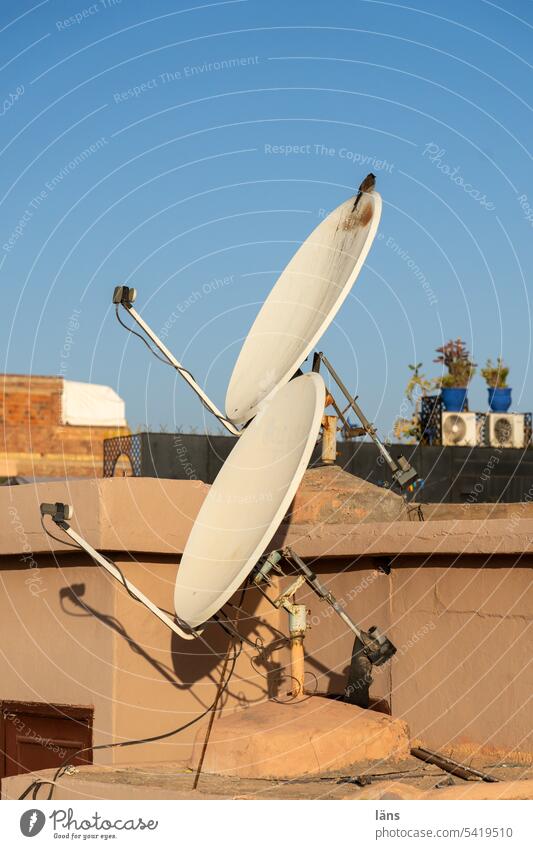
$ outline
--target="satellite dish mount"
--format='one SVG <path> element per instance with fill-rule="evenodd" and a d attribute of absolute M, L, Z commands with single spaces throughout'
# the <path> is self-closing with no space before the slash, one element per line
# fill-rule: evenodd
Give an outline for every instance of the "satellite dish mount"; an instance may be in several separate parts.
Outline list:
<path fill-rule="evenodd" d="M 368 435 L 377 447 L 380 454 L 391 470 L 394 482 L 402 489 L 418 478 L 418 474 L 415 468 L 401 455 L 395 460 L 377 434 L 377 429 L 366 417 L 357 402 L 358 396 L 353 397 L 325 355 L 321 352 L 315 352 L 313 360 L 312 372 L 320 373 L 320 365 L 323 364 L 347 401 L 347 406 L 341 409 L 336 402 L 332 395 L 328 393 L 328 401 L 335 410 L 337 416 L 342 422 L 342 432 L 348 438 Z M 361 427 L 354 427 L 345 416 L 350 408 L 355 413 L 361 423 Z M 327 445 L 326 438 L 328 429 L 336 432 L 336 424 L 323 422 L 324 434 L 324 445 Z M 332 463 L 328 450 L 323 448 L 323 459 Z M 324 419 L 332 419 L 336 417 L 325 416 Z"/>
<path fill-rule="evenodd" d="M 257 566 L 253 575 L 253 583 L 267 600 L 277 609 L 284 608 L 288 613 L 290 638 L 292 694 L 295 699 L 305 697 L 304 682 L 304 640 L 307 627 L 307 610 L 305 605 L 295 603 L 295 593 L 305 584 L 323 601 L 329 604 L 334 611 L 355 635 L 355 639 L 348 685 L 345 691 L 345 699 L 360 707 L 367 708 L 369 704 L 369 689 L 372 682 L 371 672 L 372 666 L 379 666 L 391 659 L 396 652 L 396 648 L 388 638 L 374 625 L 367 632 L 360 628 L 343 609 L 332 593 L 319 580 L 313 571 L 289 546 L 280 551 L 273 551 Z M 286 578 L 281 562 L 288 565 L 297 575 L 294 581 L 273 600 L 264 587 L 272 588 L 273 584 L 271 577 L 272 572 Z"/>

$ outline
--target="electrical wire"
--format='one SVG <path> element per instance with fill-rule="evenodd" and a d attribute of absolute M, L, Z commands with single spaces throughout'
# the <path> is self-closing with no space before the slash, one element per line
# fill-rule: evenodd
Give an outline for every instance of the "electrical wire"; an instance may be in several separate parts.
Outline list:
<path fill-rule="evenodd" d="M 127 580 L 119 566 L 103 553 L 101 556 L 111 565 L 117 570 L 120 576 L 121 582 L 132 599 L 139 603 L 142 603 L 140 598 L 129 588 Z M 69 543 L 65 542 L 51 533 L 47 528 L 44 521 L 44 516 L 41 515 L 41 524 L 43 529 L 48 536 L 55 541 L 80 551 L 85 551 L 78 543 Z M 99 565 L 92 557 L 91 560 Z"/>
<path fill-rule="evenodd" d="M 131 598 L 135 601 L 139 603 L 144 604 L 138 596 L 131 590 L 125 577 L 122 571 L 119 566 L 115 562 L 105 555 L 100 555 L 111 565 L 117 570 L 120 576 L 122 584 Z M 98 562 L 93 559 L 93 562 L 97 563 Z"/>
<path fill-rule="evenodd" d="M 41 525 L 45 533 L 53 540 L 61 544 L 71 548 L 75 548 L 76 550 L 80 550 L 80 546 L 75 543 L 69 543 L 53 535 L 46 527 L 44 520 L 44 517 L 41 513 Z"/>
<path fill-rule="evenodd" d="M 159 355 L 142 334 L 141 334 L 122 321 L 119 314 L 119 305 L 115 305 L 115 311 L 116 317 L 121 326 L 129 332 L 141 340 L 155 357 L 163 363 L 175 369 L 174 365 L 165 358 Z M 194 380 L 193 376 L 186 368 L 176 369 L 188 374 L 191 379 Z"/>
<path fill-rule="evenodd" d="M 260 618 L 246 611 L 242 607 L 230 601 L 225 604 L 240 612 L 244 614 L 249 618 L 253 619 L 258 622 L 264 622 Z M 267 621 L 267 625 L 269 629 L 278 634 L 280 638 L 286 640 L 287 638 L 283 632 Z"/>
<path fill-rule="evenodd" d="M 217 694 L 211 705 L 195 717 L 182 725 L 160 734 L 149 737 L 132 739 L 113 743 L 85 747 L 74 752 L 57 770 L 52 780 L 48 781 L 38 779 L 30 784 L 18 799 L 22 800 L 28 797 L 31 792 L 33 800 L 37 799 L 37 793 L 41 787 L 49 785 L 50 789 L 47 798 L 48 802 L 52 799 L 55 786 L 57 782 L 65 773 L 71 765 L 71 761 L 84 752 L 121 748 L 155 742 L 168 738 L 182 732 L 202 719 L 217 707 L 220 697 L 226 690 L 234 672 L 237 660 L 242 651 L 242 642 L 239 647 L 234 650 L 230 669 L 222 686 L 217 688 Z"/>
<path fill-rule="evenodd" d="M 264 650 L 264 644 L 262 638 L 259 637 L 254 641 L 243 635 L 238 631 L 229 619 L 222 619 L 215 613 L 212 618 L 228 635 L 239 640 L 254 649 L 258 651 L 260 656 Z"/>
<path fill-rule="evenodd" d="M 51 781 L 38 779 L 30 784 L 18 799 L 22 800 L 26 798 L 32 793 L 32 798 L 37 800 L 37 794 L 40 788 L 46 786 L 50 787 L 47 799 L 51 801 L 56 783 L 59 779 L 68 769 L 74 759 L 85 752 L 126 747 L 160 741 L 180 733 L 199 721 L 216 708 L 222 695 L 226 691 L 234 672 L 237 660 L 243 650 L 243 638 L 235 628 L 232 633 L 229 629 L 224 628 L 232 640 L 236 640 L 238 645 L 230 661 L 231 666 L 225 680 L 219 684 L 215 698 L 211 705 L 187 723 L 157 735 L 95 746 L 83 747 L 75 752 L 59 767 Z M 139 598 L 129 589 L 128 583 L 120 568 L 108 556 L 102 555 L 104 559 L 116 568 L 121 577 L 123 585 L 133 599 L 140 602 Z M 46 527 L 43 516 L 41 516 L 41 523 L 44 531 L 54 540 L 62 542 L 60 538 L 54 536 Z M 81 546 L 69 543 L 64 544 L 82 551 Z M 254 648 L 258 648 L 257 644 L 252 644 Z M 228 652 L 231 645 L 231 641 L 228 646 Z"/>
<path fill-rule="evenodd" d="M 227 689 L 234 672 L 237 660 L 241 654 L 244 642 L 258 652 L 256 658 L 250 658 L 251 667 L 262 677 L 269 680 L 255 665 L 253 660 L 263 659 L 267 651 L 272 651 L 274 646 L 288 639 L 278 631 L 281 637 L 265 646 L 259 637 L 255 642 L 240 634 L 229 618 L 222 619 L 215 614 L 212 619 L 230 637 L 229 650 L 232 640 L 236 640 L 238 647 L 234 650 L 230 668 L 225 680 L 220 682 L 215 698 L 211 705 L 191 720 L 178 727 L 154 736 L 128 740 L 94 746 L 84 747 L 75 752 L 58 768 L 51 781 L 38 779 L 31 783 L 18 798 L 24 801 L 31 793 L 33 801 L 37 799 L 37 794 L 42 787 L 49 786 L 47 800 L 51 800 L 57 781 L 67 772 L 72 761 L 84 753 L 140 745 L 159 741 L 178 734 L 195 724 L 217 708 L 221 697 Z M 119 566 L 106 555 L 102 555 L 109 564 L 115 567 L 128 594 L 137 602 L 141 601 L 129 588 L 127 580 Z M 227 603 L 240 613 L 249 614 L 241 607 L 247 587 L 248 580 L 243 587 L 239 604 Z M 61 539 L 53 535 L 46 527 L 43 516 L 41 516 L 41 524 L 46 534 L 56 541 L 62 543 Z M 291 692 L 291 698 L 284 702 L 274 698 L 281 703 L 289 703 L 300 694 Z M 70 547 L 83 550 L 78 544 L 64 543 Z M 286 677 L 296 680 L 290 675 Z"/>
<path fill-rule="evenodd" d="M 139 333 L 122 321 L 119 314 L 119 306 L 117 303 L 115 310 L 116 317 L 121 326 L 140 339 L 157 359 L 167 365 L 176 370 L 182 377 L 186 375 L 191 379 L 193 383 L 198 384 L 191 372 L 183 366 L 176 365 L 165 358 L 159 355 L 142 334 Z M 228 429 L 234 429 L 233 423 L 228 419 L 219 413 L 215 412 L 200 395 L 198 395 L 204 407 L 217 418 L 220 423 Z"/>

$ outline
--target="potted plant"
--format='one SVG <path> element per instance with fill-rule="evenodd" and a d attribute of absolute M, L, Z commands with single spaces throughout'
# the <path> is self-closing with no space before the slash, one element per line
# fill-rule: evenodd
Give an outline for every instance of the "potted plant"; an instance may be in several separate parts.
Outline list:
<path fill-rule="evenodd" d="M 441 397 L 445 410 L 452 412 L 460 412 L 465 408 L 467 400 L 467 390 L 469 383 L 475 372 L 476 365 L 472 360 L 470 354 L 463 341 L 459 337 L 456 341 L 451 340 L 436 350 L 439 355 L 434 361 L 447 367 L 448 373 L 441 376 L 438 380 L 438 384 L 441 390 Z"/>
<path fill-rule="evenodd" d="M 511 388 L 507 386 L 507 378 L 509 373 L 509 369 L 504 363 L 501 357 L 498 357 L 495 365 L 490 358 L 487 360 L 485 368 L 481 369 L 481 373 L 487 384 L 488 390 L 489 407 L 492 412 L 507 412 L 511 404 Z"/>
<path fill-rule="evenodd" d="M 435 386 L 435 381 L 426 378 L 420 370 L 423 364 L 420 362 L 414 365 L 410 364 L 408 367 L 411 372 L 411 374 L 404 393 L 406 400 L 412 409 L 410 418 L 402 417 L 397 418 L 394 425 L 394 434 L 399 441 L 406 440 L 409 444 L 414 444 L 420 441 L 422 434 L 420 423 L 420 415 L 422 399 Z M 405 402 L 402 402 L 402 409 L 406 406 Z"/>

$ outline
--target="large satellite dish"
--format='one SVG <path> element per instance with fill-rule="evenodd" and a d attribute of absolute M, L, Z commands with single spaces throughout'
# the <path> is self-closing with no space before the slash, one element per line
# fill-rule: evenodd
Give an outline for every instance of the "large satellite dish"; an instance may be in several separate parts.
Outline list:
<path fill-rule="evenodd" d="M 356 197 L 352 196 L 332 212 L 311 234 L 298 250 L 282 273 L 259 312 L 244 343 L 233 371 L 227 391 L 225 406 L 228 419 L 237 424 L 246 423 L 257 413 L 262 403 L 269 398 L 295 373 L 331 322 L 347 296 L 362 267 L 376 234 L 381 214 L 382 202 L 378 192 L 362 193 L 354 209 Z"/>
<path fill-rule="evenodd" d="M 325 401 L 325 384 L 320 374 L 310 373 L 292 380 L 282 387 L 245 430 L 220 471 L 205 500 L 189 536 L 178 571 L 175 588 L 175 608 L 178 620 L 195 629 L 215 614 L 232 595 L 256 564 L 272 537 L 291 503 L 308 463 L 319 432 Z"/>

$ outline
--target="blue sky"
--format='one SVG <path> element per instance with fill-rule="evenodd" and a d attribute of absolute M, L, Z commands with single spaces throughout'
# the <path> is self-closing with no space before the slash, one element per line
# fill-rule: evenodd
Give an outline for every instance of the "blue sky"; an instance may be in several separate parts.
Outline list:
<path fill-rule="evenodd" d="M 398 3 L 367 0 L 264 2 L 257 0 L 211 3 L 113 1 L 2 4 L 0 14 L 2 99 L 0 145 L 0 278 L 2 286 L 2 371 L 56 375 L 112 385 L 125 398 L 130 425 L 216 427 L 186 385 L 116 324 L 110 304 L 113 287 L 122 281 L 138 288 L 138 309 L 158 332 L 168 326 L 167 343 L 220 406 L 241 341 L 278 274 L 324 213 L 343 201 L 372 169 L 385 204 L 379 234 L 357 283 L 321 345 L 382 431 L 388 432 L 400 410 L 410 362 L 423 361 L 428 373 L 437 375 L 433 350 L 452 336 L 466 339 L 478 364 L 502 354 L 510 366 L 514 410 L 532 410 L 530 277 L 533 257 L 533 173 L 529 143 L 532 136 L 532 6 L 526 0 Z M 478 375 L 470 389 L 471 408 L 486 409 L 486 388 Z"/>

